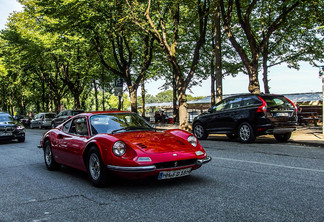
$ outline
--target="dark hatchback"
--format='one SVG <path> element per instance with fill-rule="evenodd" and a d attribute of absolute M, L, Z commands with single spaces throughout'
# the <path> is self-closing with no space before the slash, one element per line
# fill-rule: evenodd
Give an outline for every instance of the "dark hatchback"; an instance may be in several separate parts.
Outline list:
<path fill-rule="evenodd" d="M 295 105 L 287 98 L 282 95 L 266 94 L 261 94 L 257 95 L 253 94 L 243 94 L 229 97 L 221 101 L 207 111 L 209 113 L 204 113 L 196 117 L 193 122 L 193 134 L 199 139 L 206 139 L 209 134 L 226 134 L 228 138 L 233 139 L 239 138 L 240 142 L 253 143 L 258 135 L 273 134 L 277 141 L 282 142 L 286 142 L 291 137 L 291 133 L 296 130 L 297 122 L 297 111 Z"/>
<path fill-rule="evenodd" d="M 15 120 L 14 120 L 10 114 L 4 112 L 0 112 L 0 140 L 10 140 L 17 139 L 19 143 L 20 142 L 24 142 L 25 140 L 25 129 L 22 124 Z"/>

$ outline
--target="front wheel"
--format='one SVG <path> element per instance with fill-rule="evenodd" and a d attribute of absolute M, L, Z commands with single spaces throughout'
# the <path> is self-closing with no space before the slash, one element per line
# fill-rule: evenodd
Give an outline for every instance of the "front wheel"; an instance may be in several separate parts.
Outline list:
<path fill-rule="evenodd" d="M 107 183 L 108 172 L 101 159 L 101 156 L 99 150 L 96 148 L 98 147 L 91 147 L 89 151 L 87 160 L 88 174 L 90 180 L 94 186 L 99 187 L 104 187 Z"/>
<path fill-rule="evenodd" d="M 208 133 L 206 133 L 206 131 L 204 127 L 201 123 L 196 123 L 193 128 L 193 134 L 200 140 L 202 140 L 207 139 L 208 135 Z"/>
<path fill-rule="evenodd" d="M 290 138 L 292 133 L 290 132 L 291 133 L 281 134 L 274 134 L 275 139 L 279 142 L 287 142 Z"/>
<path fill-rule="evenodd" d="M 246 143 L 250 143 L 254 142 L 256 138 L 254 134 L 254 132 L 251 125 L 249 123 L 245 122 L 244 122 L 239 126 L 238 131 L 238 135 L 241 142 Z"/>
<path fill-rule="evenodd" d="M 25 137 L 20 137 L 16 140 L 18 140 L 18 142 L 25 142 Z"/>
<path fill-rule="evenodd" d="M 49 140 L 48 139 L 45 143 L 44 148 L 44 158 L 45 164 L 48 170 L 53 171 L 59 168 L 60 165 L 57 163 L 56 162 L 54 159 L 53 152 L 52 154 L 51 144 Z"/>

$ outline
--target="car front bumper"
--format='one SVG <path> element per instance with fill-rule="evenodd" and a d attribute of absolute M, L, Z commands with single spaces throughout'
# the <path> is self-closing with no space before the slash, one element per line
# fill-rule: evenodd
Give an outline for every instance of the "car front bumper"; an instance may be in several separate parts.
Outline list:
<path fill-rule="evenodd" d="M 112 171 L 116 172 L 135 173 L 142 173 L 158 171 L 167 170 L 172 170 L 190 167 L 193 167 L 193 169 L 197 169 L 198 168 L 202 165 L 211 161 L 213 159 L 209 156 L 205 157 L 207 158 L 201 159 L 197 159 L 196 163 L 192 165 L 182 166 L 178 167 L 166 168 L 160 169 L 162 168 L 157 169 L 155 165 L 141 166 L 130 167 L 111 165 L 107 165 L 107 168 Z"/>

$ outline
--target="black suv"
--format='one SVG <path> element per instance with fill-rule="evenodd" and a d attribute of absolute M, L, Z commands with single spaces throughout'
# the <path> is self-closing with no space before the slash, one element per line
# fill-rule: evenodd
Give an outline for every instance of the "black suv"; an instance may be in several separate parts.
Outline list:
<path fill-rule="evenodd" d="M 282 95 L 264 94 L 243 94 L 229 97 L 221 101 L 207 111 L 209 113 L 203 113 L 195 118 L 193 124 L 193 134 L 199 139 L 206 139 L 209 134 L 226 134 L 228 138 L 233 139 L 239 138 L 241 142 L 249 143 L 250 142 L 254 142 L 256 136 L 267 134 L 273 134 L 277 141 L 286 142 L 290 137 L 292 132 L 296 130 L 297 122 L 297 111 L 295 105 L 288 99 Z"/>
<path fill-rule="evenodd" d="M 71 117 L 84 112 L 83 110 L 64 110 L 62 111 L 52 120 L 51 127 L 54 128 L 64 122 L 68 119 L 71 118 Z"/>

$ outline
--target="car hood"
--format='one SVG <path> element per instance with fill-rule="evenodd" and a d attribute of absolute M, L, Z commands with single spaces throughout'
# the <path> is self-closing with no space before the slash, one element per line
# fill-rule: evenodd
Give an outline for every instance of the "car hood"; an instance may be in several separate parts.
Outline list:
<path fill-rule="evenodd" d="M 127 143 L 130 144 L 146 153 L 155 153 L 176 152 L 183 152 L 194 151 L 198 148 L 192 146 L 189 142 L 179 137 L 172 134 L 163 132 L 141 131 L 134 132 L 129 132 L 117 134 L 115 136 Z"/>
<path fill-rule="evenodd" d="M 18 124 L 15 122 L 10 121 L 8 122 L 0 122 L 0 127 L 9 126 L 15 126 Z"/>

